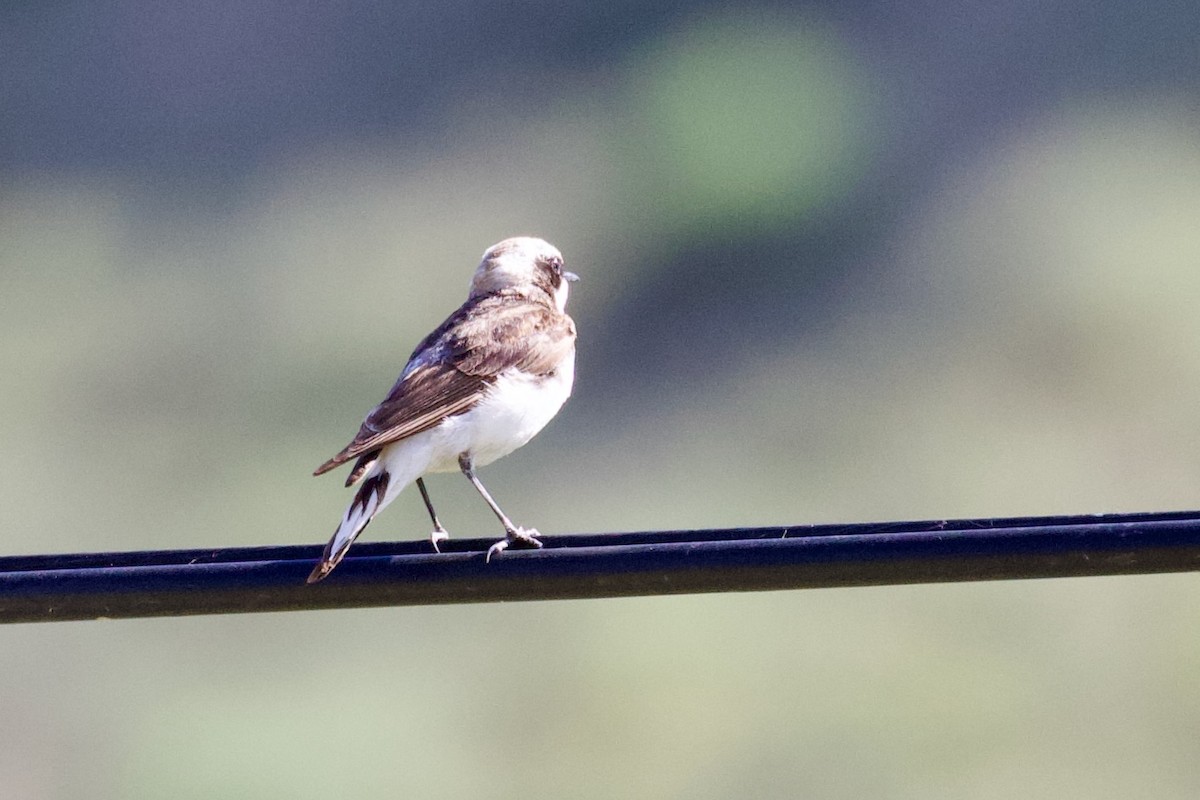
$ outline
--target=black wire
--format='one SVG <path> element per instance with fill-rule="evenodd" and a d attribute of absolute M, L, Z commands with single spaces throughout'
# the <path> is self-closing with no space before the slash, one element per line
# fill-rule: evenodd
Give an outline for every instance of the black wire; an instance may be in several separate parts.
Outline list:
<path fill-rule="evenodd" d="M 1200 511 L 1114 515 L 879 523 L 542 537 L 543 550 L 509 550 L 485 564 L 484 553 L 493 540 L 449 540 L 436 555 L 428 541 L 356 544 L 332 576 L 314 586 L 304 580 L 322 550 L 321 545 L 8 557 L 0 558 L 0 623 L 526 600 L 568 599 L 669 594 L 1196 571 L 1200 568 Z"/>

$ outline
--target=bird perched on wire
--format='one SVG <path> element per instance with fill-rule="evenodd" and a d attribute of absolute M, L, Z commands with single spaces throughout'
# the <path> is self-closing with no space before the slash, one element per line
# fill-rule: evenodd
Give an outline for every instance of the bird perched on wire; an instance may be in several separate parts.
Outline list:
<path fill-rule="evenodd" d="M 517 527 L 502 511 L 475 474 L 475 470 L 523 446 L 554 417 L 571 393 L 574 375 L 576 327 L 565 311 L 569 286 L 578 277 L 565 269 L 561 252 L 541 238 L 514 237 L 488 247 L 472 279 L 467 301 L 417 346 L 387 397 L 368 414 L 355 438 L 342 450 L 315 470 L 316 476 L 357 458 L 345 485 L 361 484 L 308 581 L 319 582 L 333 570 L 371 519 L 415 479 L 433 524 L 431 539 L 435 550 L 449 536 L 438 519 L 422 477 L 425 473 L 462 471 L 502 523 L 506 536 L 488 549 L 487 560 L 513 542 L 540 548 L 536 530 Z"/>

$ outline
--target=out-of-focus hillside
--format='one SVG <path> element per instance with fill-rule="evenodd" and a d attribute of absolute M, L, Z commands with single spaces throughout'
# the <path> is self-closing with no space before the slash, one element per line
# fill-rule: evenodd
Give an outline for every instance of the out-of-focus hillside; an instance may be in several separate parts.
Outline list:
<path fill-rule="evenodd" d="M 570 306 L 580 331 L 576 395 L 533 444 L 483 471 L 488 486 L 516 520 L 553 532 L 1175 509 L 1200 506 L 1200 323 L 1194 310 L 1200 290 L 1200 9 L 1112 4 L 808 4 L 787 8 L 732 4 L 283 4 L 16 4 L 0 13 L 0 530 L 6 554 L 325 542 L 349 497 L 337 478 L 309 478 L 388 389 L 415 342 L 459 304 L 482 249 L 509 234 L 538 234 L 557 244 L 580 276 Z M 1200 708 L 1199 588 L 1178 576 L 12 627 L 0 632 L 0 797 L 413 797 L 1194 797 L 1200 786 L 1193 726 Z M 495 520 L 459 475 L 428 481 L 452 535 L 490 534 Z M 371 525 L 367 538 L 423 538 L 428 522 L 414 492 Z"/>

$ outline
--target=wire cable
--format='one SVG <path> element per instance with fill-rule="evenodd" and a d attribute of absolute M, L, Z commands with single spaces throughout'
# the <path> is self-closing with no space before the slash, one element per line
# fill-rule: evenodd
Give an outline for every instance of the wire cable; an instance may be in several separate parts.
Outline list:
<path fill-rule="evenodd" d="M 319 545 L 0 557 L 0 622 L 7 623 L 390 606 L 588 598 L 1174 572 L 1200 571 L 1200 511 L 1088 516 L 930 521 L 557 536 L 542 536 L 543 550 L 509 550 L 485 564 L 485 553 L 493 539 L 450 540 L 435 554 L 427 541 L 357 544 L 330 578 L 313 586 L 304 581 L 322 550 Z"/>

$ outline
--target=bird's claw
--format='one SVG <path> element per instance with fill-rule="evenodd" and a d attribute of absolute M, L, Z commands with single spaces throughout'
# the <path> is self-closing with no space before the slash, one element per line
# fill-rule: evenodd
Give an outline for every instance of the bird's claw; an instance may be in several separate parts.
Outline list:
<path fill-rule="evenodd" d="M 491 557 L 507 549 L 510 544 L 517 544 L 522 547 L 537 549 L 543 548 L 543 544 L 535 537 L 541 534 L 535 529 L 514 528 L 506 532 L 506 538 L 494 543 L 487 551 L 485 563 L 490 563 Z"/>
<path fill-rule="evenodd" d="M 536 537 L 541 534 L 535 529 L 516 528 L 507 532 L 507 541 L 512 542 L 518 542 L 523 546 L 536 549 L 543 547 L 541 542 Z"/>
<path fill-rule="evenodd" d="M 487 551 L 485 559 L 485 563 L 490 563 L 492 556 L 501 552 L 506 549 L 509 543 L 508 538 L 495 542 Z"/>
<path fill-rule="evenodd" d="M 449 533 L 443 528 L 439 526 L 434 529 L 430 535 L 430 540 L 434 550 L 437 553 L 441 553 L 439 543 L 449 539 Z"/>

